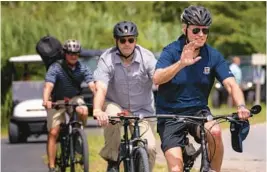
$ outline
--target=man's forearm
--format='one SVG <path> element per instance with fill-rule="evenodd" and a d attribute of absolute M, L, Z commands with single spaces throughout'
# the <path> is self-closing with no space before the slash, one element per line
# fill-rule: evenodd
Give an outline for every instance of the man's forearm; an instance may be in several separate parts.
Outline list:
<path fill-rule="evenodd" d="M 107 88 L 106 88 L 105 84 L 99 81 L 97 82 L 96 83 L 96 89 L 93 102 L 93 106 L 94 110 L 102 110 L 103 104 L 104 106 L 105 97 L 107 92 Z"/>
<path fill-rule="evenodd" d="M 103 108 L 105 98 L 103 97 L 105 97 L 103 93 L 104 92 L 97 90 L 99 91 L 96 91 L 94 98 L 93 105 L 94 109 L 102 109 L 102 106 Z"/>
<path fill-rule="evenodd" d="M 45 83 L 43 93 L 43 100 L 44 102 L 49 100 L 51 93 L 53 89 L 53 84 L 51 83 Z"/>
<path fill-rule="evenodd" d="M 170 66 L 163 69 L 157 69 L 155 72 L 154 77 L 153 75 L 153 80 L 154 84 L 158 85 L 163 84 L 169 81 L 183 68 L 185 67 L 179 62 L 181 61 L 179 61 Z"/>
<path fill-rule="evenodd" d="M 245 101 L 243 92 L 242 91 L 238 85 L 236 84 L 237 85 L 233 85 L 231 88 L 231 95 L 234 101 L 237 106 L 244 105 L 245 105 Z"/>

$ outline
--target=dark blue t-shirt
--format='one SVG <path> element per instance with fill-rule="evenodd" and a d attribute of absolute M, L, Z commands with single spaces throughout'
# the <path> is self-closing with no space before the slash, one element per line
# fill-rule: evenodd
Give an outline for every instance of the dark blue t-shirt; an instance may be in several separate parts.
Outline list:
<path fill-rule="evenodd" d="M 218 51 L 206 44 L 200 49 L 200 56 L 203 58 L 194 64 L 186 67 L 181 70 L 168 82 L 159 86 L 156 103 L 156 114 L 162 114 L 181 113 L 185 115 L 194 113 L 199 110 L 204 108 L 208 108 L 208 98 L 215 79 L 215 77 L 222 83 L 223 80 L 229 77 L 233 77 L 228 65 L 221 53 L 218 52 Z M 173 64 L 179 60 L 185 43 L 185 37 L 183 34 L 178 40 L 173 42 L 164 48 L 156 65 L 156 69 L 165 68 Z"/>
<path fill-rule="evenodd" d="M 63 97 L 73 98 L 73 97 L 78 95 L 79 91 L 74 85 L 71 80 L 66 73 L 59 63 L 55 62 L 49 68 L 46 74 L 45 81 L 46 82 L 50 82 L 54 84 L 54 91 L 55 93 L 53 97 L 53 101 L 62 100 L 65 98 Z M 84 64 L 78 61 L 76 65 L 75 69 L 70 69 L 72 73 L 76 80 L 80 83 L 82 83 L 82 81 L 86 82 L 88 85 L 88 83 L 93 81 L 93 75 L 90 69 Z"/>

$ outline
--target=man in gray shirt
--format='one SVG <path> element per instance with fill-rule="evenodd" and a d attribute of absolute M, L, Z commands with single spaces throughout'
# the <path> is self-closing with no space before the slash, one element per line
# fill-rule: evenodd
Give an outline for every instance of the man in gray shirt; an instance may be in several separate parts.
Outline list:
<path fill-rule="evenodd" d="M 102 54 L 99 60 L 97 68 L 94 73 L 94 75 L 96 82 L 96 93 L 94 97 L 94 106 L 93 115 L 97 118 L 99 125 L 104 126 L 105 145 L 100 154 L 104 159 L 108 161 L 108 165 L 107 172 L 117 172 L 116 162 L 118 159 L 118 153 L 120 142 L 120 124 L 112 125 L 108 123 L 108 116 L 114 116 L 126 109 L 132 115 L 154 115 L 155 111 L 154 106 L 154 99 L 152 89 L 153 81 L 152 83 L 152 78 L 155 68 L 156 60 L 153 54 L 148 50 L 136 44 L 138 33 L 137 27 L 134 23 L 127 21 L 123 21 L 116 24 L 113 31 L 116 47 L 108 49 Z M 143 138 L 148 140 L 148 149 L 150 170 L 152 171 L 155 162 L 156 154 L 156 144 L 154 135 L 148 121 L 143 121 L 139 123 L 141 133 Z"/>

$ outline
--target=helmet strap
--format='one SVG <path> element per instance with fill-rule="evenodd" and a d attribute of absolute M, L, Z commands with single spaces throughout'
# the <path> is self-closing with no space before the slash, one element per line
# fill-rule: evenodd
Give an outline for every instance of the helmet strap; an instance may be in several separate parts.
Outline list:
<path fill-rule="evenodd" d="M 185 34 L 186 38 L 186 44 L 187 44 L 191 41 L 189 41 L 187 32 L 189 31 L 187 31 L 189 26 L 187 23 Z M 207 39 L 205 43 L 207 42 L 209 35 L 207 35 Z M 200 49 L 200 48 L 199 47 L 199 49 Z"/>
<path fill-rule="evenodd" d="M 117 50 L 118 48 L 119 53 L 115 53 L 118 55 L 125 58 L 126 59 L 127 59 L 134 54 L 134 49 L 133 51 L 130 55 L 126 56 L 122 54 L 119 48 L 117 46 Z"/>

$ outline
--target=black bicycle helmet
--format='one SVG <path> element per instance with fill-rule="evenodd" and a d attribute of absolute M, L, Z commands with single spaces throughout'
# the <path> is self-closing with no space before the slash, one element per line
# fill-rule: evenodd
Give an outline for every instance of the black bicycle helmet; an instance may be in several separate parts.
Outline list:
<path fill-rule="evenodd" d="M 80 53 L 81 51 L 81 45 L 79 41 L 77 40 L 70 39 L 64 42 L 66 43 L 63 44 L 63 48 L 64 52 L 71 53 Z"/>
<path fill-rule="evenodd" d="M 212 18 L 210 12 L 205 8 L 201 6 L 194 6 L 192 5 L 190 6 L 184 10 L 182 14 L 181 13 L 181 18 L 182 22 L 187 24 L 190 25 L 208 26 L 210 26 L 212 22 Z"/>
<path fill-rule="evenodd" d="M 138 32 L 136 24 L 132 23 L 134 22 L 127 21 L 123 21 L 118 23 L 114 26 L 114 28 L 113 32 L 114 38 L 115 38 L 127 36 L 136 36 L 136 37 L 138 36 Z"/>

